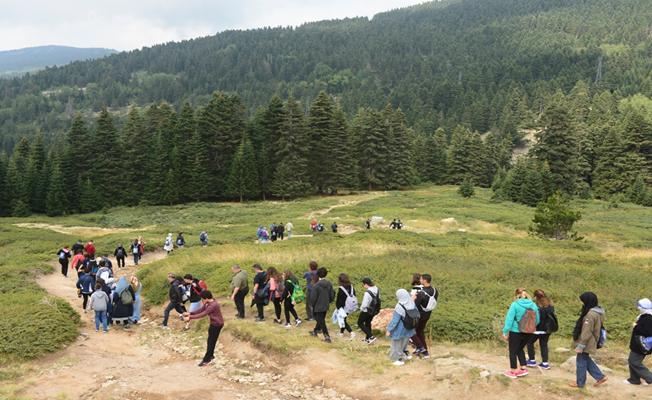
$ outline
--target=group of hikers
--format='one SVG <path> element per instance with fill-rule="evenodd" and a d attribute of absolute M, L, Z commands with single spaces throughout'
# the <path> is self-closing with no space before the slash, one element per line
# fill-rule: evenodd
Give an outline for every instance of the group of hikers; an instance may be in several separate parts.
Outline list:
<path fill-rule="evenodd" d="M 286 232 L 288 238 L 292 238 L 293 228 L 294 228 L 292 222 L 285 223 L 287 224 L 280 223 L 278 224 L 274 223 L 270 224 L 269 231 L 265 226 L 261 225 L 257 228 L 256 236 L 257 240 L 262 243 L 274 242 L 278 240 L 284 240 Z"/>
<path fill-rule="evenodd" d="M 77 273 L 76 285 L 78 297 L 82 299 L 82 308 L 85 314 L 89 309 L 95 312 L 95 326 L 97 332 L 102 326 L 103 332 L 107 332 L 111 323 L 121 323 L 126 329 L 131 324 L 137 324 L 140 319 L 142 285 L 136 276 L 131 276 L 128 281 L 124 275 L 117 280 L 113 270 L 113 264 L 107 254 L 96 259 L 96 248 L 92 240 L 84 245 L 81 240 L 75 243 L 70 250 L 68 246 L 62 247 L 57 253 L 63 276 L 68 277 L 68 263 L 72 262 L 71 266 Z M 130 247 L 136 266 L 144 253 L 144 243 L 141 238 L 136 238 Z M 125 260 L 127 252 L 123 245 L 119 245 L 114 252 L 119 269 L 125 267 Z"/>
<path fill-rule="evenodd" d="M 400 219 L 393 219 L 389 226 L 391 230 L 400 230 L 403 228 L 403 224 Z"/>
<path fill-rule="evenodd" d="M 164 242 L 163 249 L 169 254 L 174 250 L 175 246 L 180 249 L 185 247 L 186 241 L 183 232 L 179 232 L 177 235 L 176 240 L 173 240 L 172 233 L 168 233 Z M 202 247 L 208 246 L 208 232 L 204 230 L 199 233 L 199 240 Z"/>

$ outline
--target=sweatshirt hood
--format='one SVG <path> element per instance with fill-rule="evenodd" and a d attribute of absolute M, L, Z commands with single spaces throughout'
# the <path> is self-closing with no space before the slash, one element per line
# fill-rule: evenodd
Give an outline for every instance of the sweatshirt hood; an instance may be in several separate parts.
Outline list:
<path fill-rule="evenodd" d="M 591 308 L 591 311 L 593 311 L 601 315 L 604 315 L 605 313 L 604 309 L 602 307 L 598 306 Z"/>
<path fill-rule="evenodd" d="M 536 305 L 531 299 L 526 298 L 522 298 L 522 299 L 515 300 L 517 304 L 527 309 L 535 309 Z"/>

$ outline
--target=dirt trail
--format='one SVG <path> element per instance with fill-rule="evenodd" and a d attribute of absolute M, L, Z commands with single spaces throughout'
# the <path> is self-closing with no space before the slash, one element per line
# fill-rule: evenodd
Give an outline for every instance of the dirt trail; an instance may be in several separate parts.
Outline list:
<path fill-rule="evenodd" d="M 386 192 L 371 192 L 361 195 L 347 196 L 347 200 L 342 200 L 338 203 L 329 207 L 322 209 L 313 211 L 309 213 L 304 216 L 308 219 L 317 218 L 329 213 L 333 210 L 337 208 L 352 206 L 381 197 L 388 195 Z"/>

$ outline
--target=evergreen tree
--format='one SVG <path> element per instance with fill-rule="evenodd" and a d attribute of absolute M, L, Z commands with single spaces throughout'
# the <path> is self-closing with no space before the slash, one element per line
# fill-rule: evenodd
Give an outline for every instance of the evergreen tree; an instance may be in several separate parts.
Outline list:
<path fill-rule="evenodd" d="M 483 154 L 481 144 L 474 136 L 468 129 L 462 126 L 457 126 L 453 131 L 450 144 L 448 150 L 447 162 L 449 183 L 458 184 L 462 182 L 464 178 L 469 177 L 477 178 L 481 170 Z"/>
<path fill-rule="evenodd" d="M 19 216 L 23 216 L 30 213 L 30 194 L 27 177 L 27 167 L 29 159 L 30 146 L 27 139 L 24 136 L 19 142 L 13 152 L 7 168 L 7 174 L 6 183 L 9 200 L 13 215 Z M 14 214 L 16 210 L 20 214 Z"/>
<path fill-rule="evenodd" d="M 386 178 L 384 174 L 386 169 L 384 164 L 388 151 L 386 130 L 384 126 L 382 117 L 380 113 L 371 109 L 360 109 L 357 114 L 353 123 L 353 130 L 355 137 L 355 146 L 358 157 L 358 161 L 359 181 L 361 185 L 369 190 L 381 187 L 385 181 Z"/>
<path fill-rule="evenodd" d="M 78 182 L 83 182 L 89 175 L 92 164 L 93 155 L 91 138 L 85 123 L 81 115 L 77 114 L 73 120 L 71 128 L 67 136 L 63 159 L 60 166 L 64 181 L 66 191 L 65 191 L 69 204 L 71 210 L 79 210 L 79 196 L 81 188 L 77 186 Z"/>
<path fill-rule="evenodd" d="M 430 181 L 436 184 L 444 184 L 448 179 L 447 153 L 448 147 L 446 133 L 443 128 L 438 128 L 432 136 L 427 140 L 428 165 L 427 176 Z"/>
<path fill-rule="evenodd" d="M 178 202 L 180 197 L 177 178 L 176 175 L 172 169 L 168 169 L 165 178 L 163 185 L 161 189 L 161 194 L 159 200 L 159 204 L 172 205 Z"/>
<path fill-rule="evenodd" d="M 122 130 L 121 139 L 124 150 L 124 157 L 125 161 L 122 170 L 124 174 L 119 185 L 121 189 L 121 204 L 136 205 L 145 199 L 144 189 L 151 179 L 149 168 L 150 163 L 149 159 L 153 156 L 150 134 L 146 129 L 143 119 L 139 111 L 136 107 L 132 107 L 129 111 L 126 122 Z M 149 113 L 153 113 L 151 107 Z"/>
<path fill-rule="evenodd" d="M 615 129 L 611 129 L 608 133 L 603 143 L 598 150 L 598 159 L 594 175 L 594 190 L 597 196 L 603 198 L 607 198 L 616 193 L 624 193 L 627 189 L 631 187 L 642 168 L 643 161 L 638 154 L 631 152 L 627 152 L 621 136 Z"/>
<path fill-rule="evenodd" d="M 577 237 L 576 233 L 572 231 L 574 223 L 581 219 L 581 213 L 572 209 L 568 201 L 560 192 L 556 192 L 545 201 L 538 204 L 534 215 L 533 224 L 530 228 L 530 233 L 547 238 L 552 238 L 557 240 L 572 239 Z"/>
<path fill-rule="evenodd" d="M 251 142 L 245 138 L 242 141 L 233 159 L 227 183 L 227 194 L 232 197 L 239 198 L 241 203 L 246 199 L 254 199 L 260 195 L 259 179 L 256 164 L 255 153 Z"/>
<path fill-rule="evenodd" d="M 0 152 L 0 217 L 8 216 L 11 212 L 10 205 L 10 197 L 8 191 L 7 178 L 8 162 L 8 158 L 4 152 Z"/>
<path fill-rule="evenodd" d="M 92 170 L 92 187 L 103 195 L 97 197 L 98 205 L 97 209 L 107 206 L 108 207 L 123 203 L 122 199 L 122 187 L 124 183 L 122 174 L 121 161 L 115 153 L 119 146 L 118 133 L 113 123 L 113 119 L 105 107 L 100 113 L 97 123 L 93 150 L 94 156 Z"/>
<path fill-rule="evenodd" d="M 466 198 L 472 197 L 475 193 L 475 191 L 472 178 L 467 177 L 465 178 L 464 178 L 458 189 L 458 193 L 462 196 Z"/>
<path fill-rule="evenodd" d="M 47 174 L 45 170 L 45 151 L 42 134 L 38 134 L 34 139 L 30 146 L 30 152 L 27 167 L 26 175 L 29 204 L 30 209 L 34 212 L 41 213 L 45 211 L 45 200 L 46 192 L 45 181 L 47 178 Z"/>
<path fill-rule="evenodd" d="M 647 198 L 647 190 L 644 179 L 639 174 L 636 179 L 628 191 L 627 195 L 630 201 L 636 204 L 643 205 Z"/>
<path fill-rule="evenodd" d="M 80 207 L 80 212 L 85 213 L 96 211 L 102 208 L 103 204 L 102 197 L 100 193 L 95 187 L 92 182 L 90 178 L 86 178 L 83 182 L 79 183 L 80 191 L 79 201 Z"/>
<path fill-rule="evenodd" d="M 189 103 L 185 103 L 180 112 L 176 127 L 174 148 L 176 149 L 176 156 L 172 160 L 172 167 L 179 190 L 179 196 L 181 201 L 187 201 L 193 199 L 189 194 L 193 189 L 191 187 L 193 171 L 192 166 L 195 160 L 195 145 L 201 145 L 201 139 L 195 137 L 196 127 L 196 122 L 193 110 Z M 192 140 L 199 140 L 197 144 Z M 205 150 L 201 149 L 202 153 Z"/>
<path fill-rule="evenodd" d="M 322 90 L 312 104 L 309 113 L 308 121 L 310 150 L 309 151 L 309 165 L 308 163 L 310 181 L 316 188 L 319 193 L 324 193 L 328 186 L 334 184 L 333 169 L 329 166 L 334 166 L 335 163 L 331 156 L 333 146 L 337 146 L 334 130 L 333 122 L 334 104 L 331 98 Z M 330 168 L 324 168 L 327 164 Z"/>
<path fill-rule="evenodd" d="M 646 120 L 642 113 L 634 110 L 630 110 L 625 117 L 623 121 L 623 134 L 625 150 L 637 155 L 642 159 L 642 171 L 643 177 L 648 184 L 652 184 L 652 124 Z"/>
<path fill-rule="evenodd" d="M 385 156 L 384 168 L 385 167 L 384 177 L 385 177 L 384 187 L 388 189 L 396 189 L 414 184 L 416 175 L 414 168 L 414 161 L 409 140 L 409 135 L 405 120 L 405 116 L 400 109 L 392 110 L 391 105 L 388 104 L 383 113 L 388 139 L 387 153 Z"/>
<path fill-rule="evenodd" d="M 206 148 L 203 144 L 202 136 L 197 128 L 194 133 L 189 146 L 191 150 L 192 158 L 190 161 L 190 173 L 189 171 L 187 190 L 184 195 L 194 201 L 208 200 L 213 192 L 210 190 L 211 180 L 209 169 L 209 159 Z"/>
<path fill-rule="evenodd" d="M 325 183 L 332 193 L 337 192 L 338 188 L 346 187 L 351 188 L 357 186 L 357 172 L 355 158 L 353 137 L 349 129 L 344 112 L 340 106 L 336 105 L 333 112 L 332 125 L 332 130 L 329 145 L 329 154 L 328 165 L 330 165 L 329 172 Z"/>
<path fill-rule="evenodd" d="M 531 162 L 526 166 L 525 175 L 522 186 L 520 200 L 522 203 L 533 207 L 545 199 L 545 188 L 542 176 L 535 163 Z"/>
<path fill-rule="evenodd" d="M 59 160 L 55 160 L 52 166 L 52 171 L 47 192 L 46 205 L 47 215 L 52 216 L 59 216 L 68 213 L 69 209 L 68 201 L 65 192 L 64 181 L 59 164 Z"/>

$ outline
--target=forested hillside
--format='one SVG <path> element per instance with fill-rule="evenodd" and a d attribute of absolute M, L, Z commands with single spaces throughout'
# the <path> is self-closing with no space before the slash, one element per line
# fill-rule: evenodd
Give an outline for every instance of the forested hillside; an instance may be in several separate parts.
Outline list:
<path fill-rule="evenodd" d="M 652 9 L 645 0 L 472 0 L 431 3 L 359 19 L 313 23 L 298 27 L 225 32 L 212 37 L 152 47 L 91 62 L 81 62 L 0 83 L 0 130 L 5 150 L 14 152 L 0 158 L 0 176 L 6 176 L 0 209 L 5 213 L 89 211 L 98 207 L 145 202 L 163 204 L 194 200 L 284 198 L 314 193 L 332 193 L 342 188 L 398 188 L 422 181 L 458 183 L 468 178 L 477 185 L 493 186 L 496 197 L 533 205 L 556 190 L 575 195 L 609 198 L 616 194 L 643 205 L 652 203 L 652 47 Z M 512 149 L 522 141 L 521 129 L 530 128 L 537 132 L 533 152 L 517 161 L 512 160 Z"/>
<path fill-rule="evenodd" d="M 73 61 L 95 59 L 103 57 L 117 52 L 111 49 L 95 48 L 79 48 L 73 47 L 49 45 L 51 46 L 41 46 L 5 51 L 0 51 L 0 77 L 16 76 L 21 75 L 27 72 L 31 72 L 54 66 L 61 66 L 69 63 Z"/>

